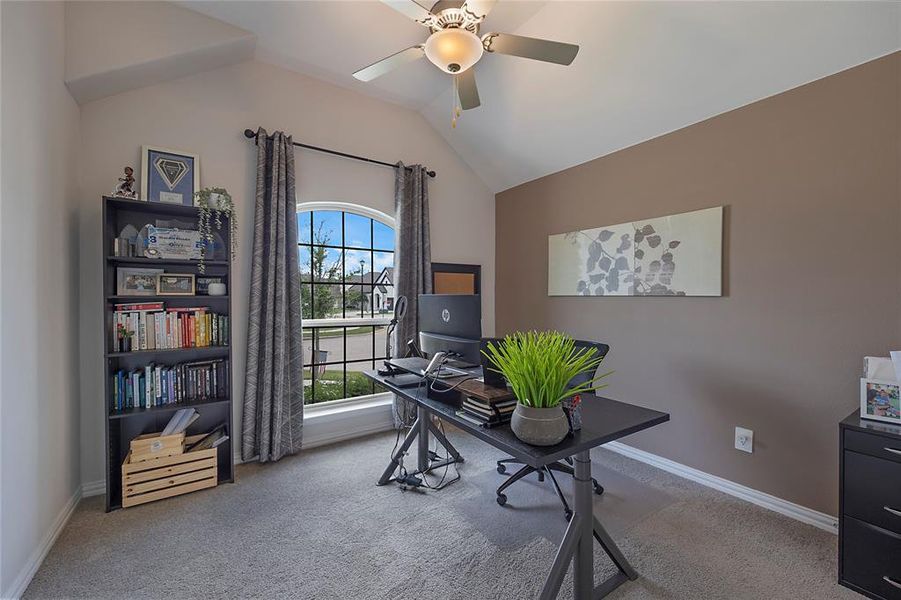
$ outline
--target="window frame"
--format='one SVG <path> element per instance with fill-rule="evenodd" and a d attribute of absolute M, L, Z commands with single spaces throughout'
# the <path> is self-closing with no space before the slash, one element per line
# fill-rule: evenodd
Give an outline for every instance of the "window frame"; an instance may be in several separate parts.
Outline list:
<path fill-rule="evenodd" d="M 344 350 L 342 360 L 324 363 L 330 366 L 341 364 L 344 375 L 344 389 L 342 393 L 347 394 L 347 364 L 364 362 L 366 360 L 348 360 L 347 351 L 346 328 L 371 326 L 375 327 L 389 325 L 392 315 L 373 315 L 374 307 L 369 306 L 369 316 L 346 316 L 333 318 L 311 319 L 302 319 L 302 328 L 312 330 L 314 336 L 317 328 L 343 328 Z M 311 202 L 296 203 L 295 211 L 297 215 L 303 212 L 330 211 L 338 211 L 368 218 L 387 226 L 396 233 L 396 222 L 393 217 L 374 208 L 346 202 L 317 201 Z M 329 410 L 334 407 L 349 407 L 354 404 L 367 405 L 384 400 L 390 393 L 376 391 L 375 393 L 353 397 L 346 397 L 328 401 L 305 404 L 305 410 Z M 396 241 L 393 249 L 376 248 L 373 230 L 368 249 L 347 246 L 343 238 L 340 245 L 325 245 L 321 247 L 342 251 L 361 251 L 370 253 L 371 261 L 372 282 L 368 285 L 364 282 L 358 283 L 361 288 L 366 284 L 372 289 L 374 294 L 376 277 L 374 270 L 376 253 L 389 253 L 396 257 Z M 340 283 L 323 282 L 318 285 L 336 285 L 341 287 L 342 314 L 347 315 L 345 290 L 348 286 L 345 269 L 346 265 L 342 263 Z M 304 364 L 304 370 L 310 369 L 312 378 L 315 382 L 315 371 L 319 364 L 315 363 L 315 357 L 311 357 L 309 364 Z M 377 361 L 382 353 L 376 348 L 375 333 L 373 333 L 373 361 Z M 298 238 L 298 248 L 320 246 L 311 239 L 309 243 L 303 243 Z M 300 285 L 316 285 L 311 276 L 310 282 L 304 282 Z M 342 215 L 342 238 L 344 233 L 344 219 Z"/>

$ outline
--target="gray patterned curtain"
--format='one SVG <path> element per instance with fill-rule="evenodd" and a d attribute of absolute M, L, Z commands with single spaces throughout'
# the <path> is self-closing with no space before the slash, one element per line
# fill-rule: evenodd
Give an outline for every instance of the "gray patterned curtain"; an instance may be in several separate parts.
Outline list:
<path fill-rule="evenodd" d="M 276 131 L 270 139 L 261 127 L 257 133 L 257 179 L 254 224 L 246 377 L 243 409 L 242 458 L 247 461 L 258 455 L 260 462 L 275 461 L 302 448 L 303 404 L 301 305 L 295 191 L 294 151 L 291 137 Z"/>
<path fill-rule="evenodd" d="M 396 297 L 407 296 L 408 304 L 406 315 L 396 326 L 394 347 L 398 349 L 398 356 L 402 356 L 407 342 L 415 338 L 418 345 L 418 294 L 432 292 L 432 282 L 427 174 L 421 164 L 406 168 L 402 162 L 395 166 L 395 188 L 396 250 L 395 259 Z M 395 396 L 394 405 L 395 426 L 411 425 L 415 417 L 415 406 Z"/>

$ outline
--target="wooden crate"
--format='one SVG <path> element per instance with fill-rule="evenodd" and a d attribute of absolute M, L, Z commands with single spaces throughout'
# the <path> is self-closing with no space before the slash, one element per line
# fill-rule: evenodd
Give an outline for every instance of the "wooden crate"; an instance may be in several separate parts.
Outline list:
<path fill-rule="evenodd" d="M 122 466 L 122 507 L 131 507 L 145 503 L 217 486 L 217 463 L 218 447 L 210 449 L 154 458 L 138 462 L 132 462 L 130 452 Z M 186 441 L 190 443 L 203 436 L 190 436 Z"/>
<path fill-rule="evenodd" d="M 130 462 L 135 463 L 157 458 L 182 454 L 185 447 L 185 435 L 183 432 L 178 434 L 164 436 L 157 434 L 143 434 L 133 439 L 130 444 Z"/>

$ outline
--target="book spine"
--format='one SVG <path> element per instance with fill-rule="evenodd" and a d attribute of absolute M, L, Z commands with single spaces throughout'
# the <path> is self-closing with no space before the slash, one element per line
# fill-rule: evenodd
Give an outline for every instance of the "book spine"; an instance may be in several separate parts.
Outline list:
<path fill-rule="evenodd" d="M 159 302 L 160 303 L 135 303 L 115 304 L 114 308 L 116 312 L 145 311 L 151 311 L 163 309 L 163 303 Z"/>
<path fill-rule="evenodd" d="M 140 350 L 144 350 L 148 349 L 147 342 L 146 317 L 146 313 L 135 313 L 136 330 L 138 334 L 138 347 Z"/>
<path fill-rule="evenodd" d="M 144 367 L 145 394 L 144 404 L 146 409 L 152 407 L 151 397 L 152 389 L 152 381 L 150 375 L 151 369 L 151 365 L 149 364 Z"/>
<path fill-rule="evenodd" d="M 124 380 L 123 373 L 121 370 L 117 372 L 117 407 L 120 411 L 124 409 Z"/>

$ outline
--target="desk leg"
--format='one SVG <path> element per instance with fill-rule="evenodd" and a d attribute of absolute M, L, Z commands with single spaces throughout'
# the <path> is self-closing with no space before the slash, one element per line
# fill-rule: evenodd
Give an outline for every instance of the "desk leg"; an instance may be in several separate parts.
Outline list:
<path fill-rule="evenodd" d="M 591 600 L 594 586 L 593 547 L 593 506 L 591 476 L 591 466 L 589 452 L 584 451 L 577 454 L 574 459 L 574 511 L 573 522 L 578 516 L 579 530 L 579 540 L 575 550 L 574 563 L 574 600 Z"/>
<path fill-rule="evenodd" d="M 574 511 L 569 524 L 539 598 L 543 600 L 552 600 L 556 597 L 570 562 L 573 563 L 574 587 L 573 594 L 574 600 L 589 600 L 602 598 L 627 581 L 636 579 L 638 575 L 593 513 L 593 488 L 592 484 L 590 456 L 588 450 L 576 454 L 574 461 Z M 597 586 L 594 586 L 593 553 L 593 544 L 596 538 L 605 552 L 618 568 L 618 572 Z"/>
<path fill-rule="evenodd" d="M 618 547 L 609 535 L 598 519 L 594 516 L 593 521 L 593 532 L 595 538 L 611 559 L 629 580 L 634 580 L 638 577 L 637 573 L 624 556 Z"/>
<path fill-rule="evenodd" d="M 580 530 L 582 526 L 581 517 L 574 516 L 569 523 L 559 547 L 550 571 L 538 600 L 552 600 L 556 598 L 563 580 L 569 567 L 579 541 Z"/>
<path fill-rule="evenodd" d="M 449 456 L 454 459 L 454 462 L 464 462 L 463 458 L 460 454 L 436 425 L 430 419 L 429 424 L 429 428 L 436 439 L 446 450 Z"/>
<path fill-rule="evenodd" d="M 377 485 L 384 485 L 392 481 L 402 456 L 407 452 L 414 440 L 418 440 L 417 451 L 417 470 L 408 473 L 412 475 L 427 474 L 431 469 L 439 468 L 457 462 L 462 463 L 464 459 L 440 431 L 436 426 L 432 424 L 430 415 L 423 407 L 417 407 L 417 417 L 401 445 L 394 453 L 389 464 L 378 481 Z M 447 451 L 449 459 L 432 464 L 429 455 L 429 435 L 431 431 Z"/>
<path fill-rule="evenodd" d="M 384 485 L 390 482 L 396 470 L 400 463 L 400 459 L 409 448 L 419 433 L 419 422 L 423 416 L 419 415 L 399 448 L 394 453 L 388 466 L 378 481 L 377 485 Z"/>
<path fill-rule="evenodd" d="M 429 448 L 430 417 L 426 410 L 420 406 L 417 407 L 418 439 L 418 462 L 417 464 L 419 473 L 424 473 L 429 469 L 430 459 L 428 454 Z"/>

